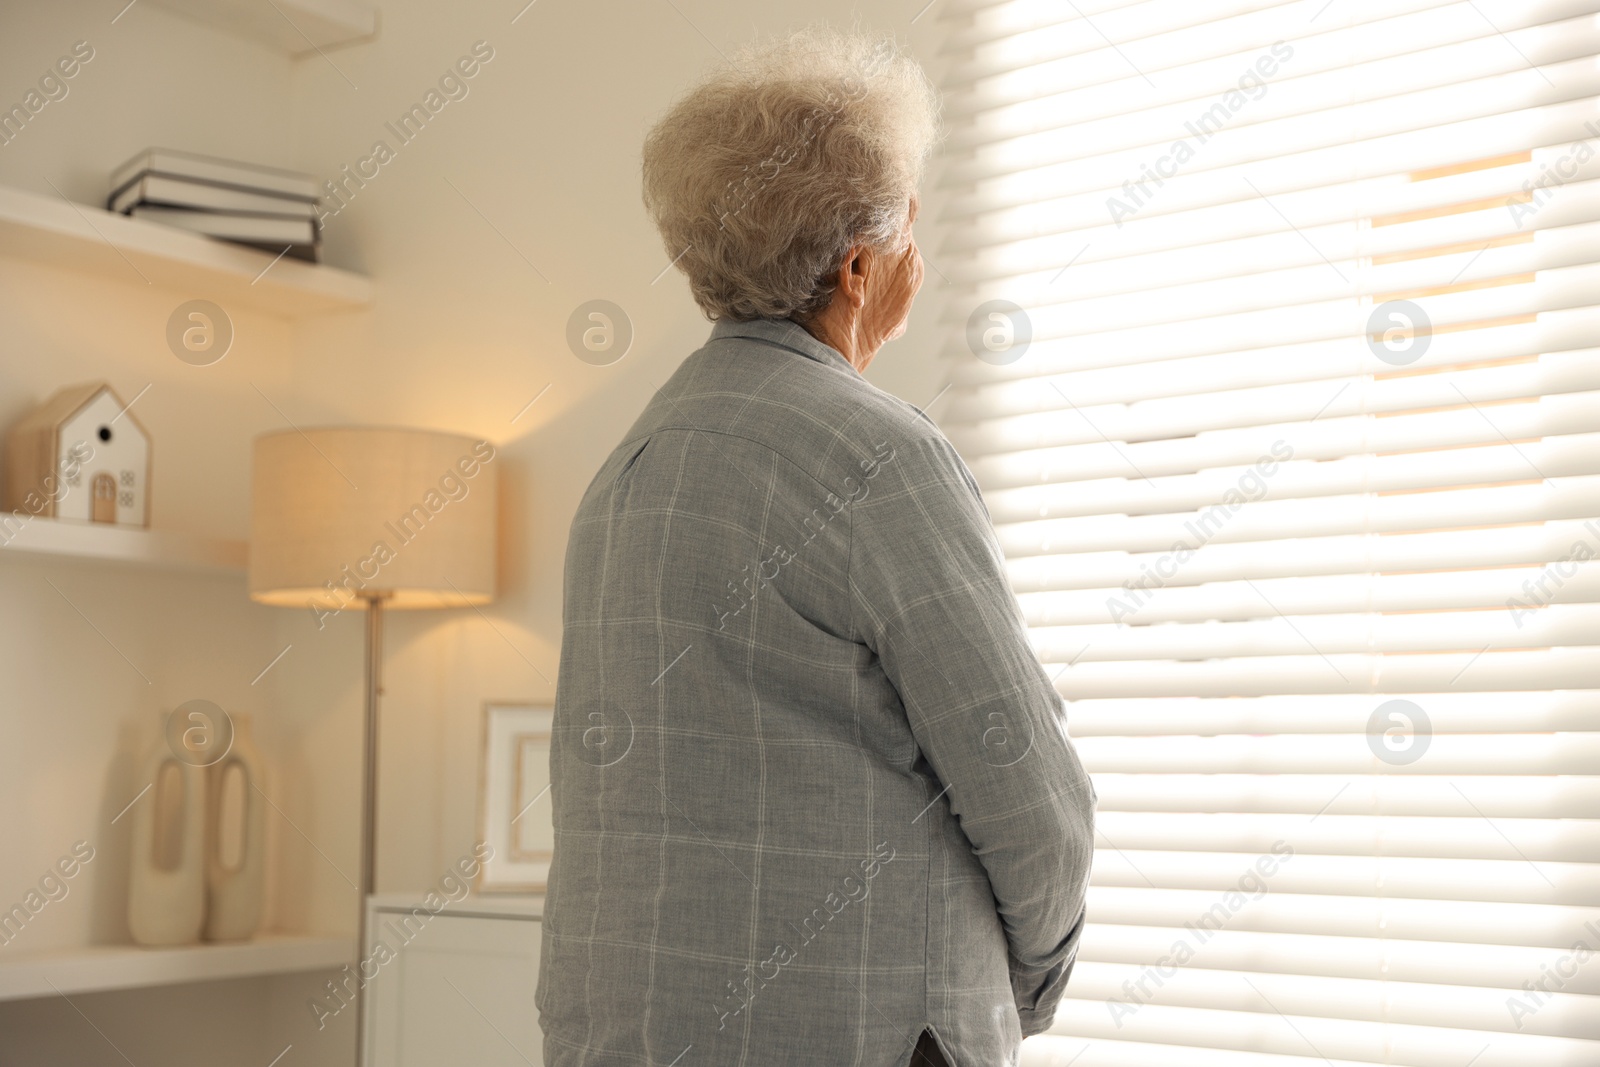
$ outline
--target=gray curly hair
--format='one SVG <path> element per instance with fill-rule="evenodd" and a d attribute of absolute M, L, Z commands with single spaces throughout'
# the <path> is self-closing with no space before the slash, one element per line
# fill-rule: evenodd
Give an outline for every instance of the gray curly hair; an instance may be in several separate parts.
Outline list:
<path fill-rule="evenodd" d="M 827 306 L 832 296 L 835 274 L 849 248 L 859 243 L 884 252 L 902 247 L 911 199 L 939 133 L 939 96 L 919 65 L 889 41 L 815 28 L 751 44 L 676 103 L 648 134 L 643 148 L 643 199 L 671 257 L 687 277 L 696 302 L 710 319 L 803 318 Z"/>

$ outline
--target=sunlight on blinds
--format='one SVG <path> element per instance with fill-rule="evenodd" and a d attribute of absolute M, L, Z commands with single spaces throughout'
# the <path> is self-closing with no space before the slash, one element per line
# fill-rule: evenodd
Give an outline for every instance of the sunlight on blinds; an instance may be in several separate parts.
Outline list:
<path fill-rule="evenodd" d="M 945 239 L 929 259 L 947 281 L 954 371 L 941 423 L 980 481 L 1039 653 L 1067 702 L 1069 726 L 1099 790 L 1099 832 L 1082 953 L 1052 1032 L 1027 1043 L 1023 1063 L 1059 1067 L 1290 1067 L 1392 1063 L 1420 1067 L 1580 1067 L 1600 1060 L 1600 272 L 1600 0 L 1207 0 L 950 0 L 947 163 L 940 177 Z"/>

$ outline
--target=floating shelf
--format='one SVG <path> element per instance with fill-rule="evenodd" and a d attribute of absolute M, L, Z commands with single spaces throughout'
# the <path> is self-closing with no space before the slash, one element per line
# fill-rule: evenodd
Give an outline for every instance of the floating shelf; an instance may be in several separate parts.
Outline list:
<path fill-rule="evenodd" d="M 241 573 L 246 565 L 246 544 L 241 541 L 216 540 L 163 531 L 137 529 L 36 517 L 23 521 L 12 517 L 0 524 L 0 558 L 31 557 L 37 559 L 76 559 L 164 569 Z"/>
<path fill-rule="evenodd" d="M 543 914 L 545 894 L 537 893 L 473 894 L 459 901 L 449 903 L 440 914 L 462 917 L 511 917 L 540 918 Z M 413 893 L 385 893 L 368 896 L 369 908 L 378 913 L 408 913 L 414 908 L 424 907 L 423 898 Z"/>
<path fill-rule="evenodd" d="M 296 57 L 315 54 L 318 50 L 370 39 L 377 33 L 377 11 L 372 7 L 348 0 L 165 0 L 152 0 L 156 5 L 237 36 L 256 41 Z"/>
<path fill-rule="evenodd" d="M 138 285 L 144 283 L 182 290 L 190 297 L 209 298 L 227 309 L 230 305 L 250 307 L 293 318 L 370 305 L 374 288 L 369 278 L 352 272 L 284 257 L 275 262 L 270 254 L 88 205 L 71 203 L 60 197 L 0 186 L 0 254 L 116 278 Z"/>
<path fill-rule="evenodd" d="M 354 938 L 317 935 L 264 934 L 249 942 L 204 944 L 166 948 L 147 948 L 133 945 L 93 946 L 28 953 L 9 949 L 0 955 L 0 1001 L 215 980 L 281 974 L 341 967 L 354 960 Z"/>

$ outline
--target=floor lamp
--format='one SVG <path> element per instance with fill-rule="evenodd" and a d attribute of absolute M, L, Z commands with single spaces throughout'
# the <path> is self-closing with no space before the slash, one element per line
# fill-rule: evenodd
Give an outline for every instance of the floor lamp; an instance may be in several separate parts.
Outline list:
<path fill-rule="evenodd" d="M 379 699 L 382 693 L 382 625 L 385 611 L 482 605 L 492 600 L 495 582 L 496 486 L 492 445 L 460 435 L 413 429 L 346 427 L 286 431 L 258 437 L 254 445 L 248 591 L 255 602 L 306 610 L 314 640 L 336 616 L 348 610 L 365 610 L 365 709 L 358 962 L 367 951 L 367 898 L 374 893 Z M 357 973 L 357 1066 L 362 1067 L 366 1032 L 366 983 Z"/>

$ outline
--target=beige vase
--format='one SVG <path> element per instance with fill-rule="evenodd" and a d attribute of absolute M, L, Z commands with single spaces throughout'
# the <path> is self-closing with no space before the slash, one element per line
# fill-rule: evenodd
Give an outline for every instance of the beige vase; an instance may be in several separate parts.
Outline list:
<path fill-rule="evenodd" d="M 205 854 L 207 907 L 204 934 L 207 941 L 232 941 L 250 939 L 259 928 L 263 912 L 265 881 L 265 782 L 262 759 L 253 741 L 249 716 L 237 712 L 231 716 L 234 727 L 233 743 L 227 755 L 211 767 Z"/>
<path fill-rule="evenodd" d="M 193 943 L 199 939 L 205 916 L 205 878 L 204 849 L 207 809 L 207 769 L 176 759 L 163 734 L 143 764 L 143 780 L 150 783 L 150 794 L 135 806 L 128 916 L 132 940 L 146 946 L 167 946 Z"/>

